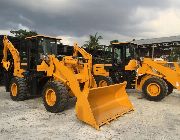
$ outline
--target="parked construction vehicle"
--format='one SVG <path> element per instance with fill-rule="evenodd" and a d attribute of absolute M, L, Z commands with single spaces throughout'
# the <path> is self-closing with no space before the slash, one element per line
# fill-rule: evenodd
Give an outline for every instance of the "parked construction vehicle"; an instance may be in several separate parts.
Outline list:
<path fill-rule="evenodd" d="M 13 101 L 21 101 L 26 99 L 30 96 L 37 94 L 42 94 L 44 105 L 47 111 L 54 113 L 56 113 L 64 110 L 68 103 L 69 98 L 75 96 L 77 100 L 75 108 L 77 117 L 81 120 L 89 124 L 97 129 L 102 125 L 108 123 L 112 120 L 134 109 L 128 97 L 125 89 L 126 85 L 126 82 L 119 84 L 97 88 L 97 86 L 92 74 L 92 56 L 86 52 L 76 44 L 74 44 L 74 56 L 67 56 L 57 55 L 57 46 L 59 39 L 40 35 L 39 35 L 26 38 L 25 45 L 22 49 L 18 50 L 16 49 L 6 36 L 4 36 L 3 45 L 4 43 L 3 57 L 2 62 L 5 69 L 6 79 L 6 89 L 10 91 L 10 95 Z M 77 57 L 77 53 L 81 53 L 83 57 Z M 12 57 L 8 57 L 9 54 Z M 24 54 L 26 55 L 19 55 Z"/>
<path fill-rule="evenodd" d="M 71 46 L 60 44 L 62 45 L 58 45 L 57 52 L 57 56 L 60 55 L 71 55 L 81 57 L 85 57 L 87 52 L 93 56 L 92 60 L 93 68 L 93 72 L 92 70 L 93 76 L 94 78 L 98 87 L 109 86 L 109 85 L 113 85 L 114 83 L 111 77 L 109 77 L 109 71 L 108 71 L 112 66 L 112 64 L 103 64 L 101 63 L 102 57 L 100 54 L 103 52 L 104 53 L 102 50 L 93 50 L 93 51 L 86 48 L 83 48 L 85 53 L 79 54 L 81 53 L 73 53 L 74 51 L 73 46 Z M 100 59 L 99 57 L 97 62 L 97 58 L 98 56 L 100 56 Z M 104 62 L 104 59 L 103 60 Z"/>
<path fill-rule="evenodd" d="M 179 64 L 176 62 L 172 62 L 172 63 L 165 61 L 154 61 L 153 59 L 149 58 L 144 58 L 142 62 L 141 61 L 141 65 L 137 70 L 136 85 L 136 89 L 143 91 L 144 94 L 147 99 L 157 101 L 162 99 L 167 95 L 171 94 L 173 92 L 173 88 L 180 90 L 180 71 Z"/>
<path fill-rule="evenodd" d="M 124 81 L 127 81 L 127 88 L 130 89 L 137 89 L 143 92 L 144 96 L 149 100 L 158 101 L 162 99 L 167 95 L 168 95 L 172 92 L 174 87 L 178 89 L 180 89 L 179 84 L 180 86 L 180 69 L 178 63 L 175 62 L 171 63 L 171 67 L 168 66 L 170 62 L 164 61 L 157 61 L 150 58 L 145 58 L 141 61 L 138 54 L 138 47 L 136 44 L 123 42 L 119 43 L 113 43 L 110 47 L 109 45 L 110 55 L 108 56 L 106 51 L 106 58 L 102 57 L 103 58 L 105 63 L 103 64 L 94 64 L 93 68 L 97 66 L 95 65 L 102 66 L 107 65 L 106 60 L 112 60 L 107 64 L 111 64 L 111 67 L 109 67 L 107 72 L 109 73 L 108 77 L 111 77 L 114 83 L 120 83 Z"/>
<path fill-rule="evenodd" d="M 3 44 L 3 37 L 5 36 L 1 35 L 0 36 L 0 60 L 2 60 L 3 56 L 3 46 L 2 48 Z M 3 85 L 3 67 L 1 62 L 0 65 L 0 85 Z"/>
<path fill-rule="evenodd" d="M 126 81 L 127 81 L 127 86 L 125 86 L 129 89 L 131 89 L 135 88 L 136 71 L 137 67 L 137 66 L 132 68 L 131 66 L 130 66 L 126 67 L 127 64 L 128 64 L 131 59 L 131 57 L 134 58 L 134 53 L 131 48 L 133 48 L 130 46 L 134 44 L 129 44 L 125 42 L 120 44 L 119 43 L 108 46 L 102 46 L 102 49 L 97 51 L 93 51 L 88 49 L 89 48 L 85 48 L 87 52 L 91 53 L 93 57 L 93 75 L 98 77 L 101 76 L 105 77 L 106 76 L 108 78 L 97 79 L 96 81 L 98 86 L 104 86 L 98 83 L 104 83 L 104 85 L 106 85 L 110 83 L 109 80 L 110 79 L 111 83 L 120 83 Z M 132 60 L 131 62 L 133 63 L 136 62 Z M 125 71 L 125 66 L 126 68 L 126 70 Z M 127 51 L 128 49 L 128 53 Z"/>

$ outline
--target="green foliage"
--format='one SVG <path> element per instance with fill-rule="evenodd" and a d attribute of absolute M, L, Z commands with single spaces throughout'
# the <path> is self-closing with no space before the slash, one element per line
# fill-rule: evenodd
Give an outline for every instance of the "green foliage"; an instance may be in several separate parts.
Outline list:
<path fill-rule="evenodd" d="M 21 29 L 17 30 L 12 30 L 9 32 L 15 35 L 15 37 L 16 37 L 20 39 L 21 39 L 31 36 L 37 35 L 37 32 L 35 31 L 29 31 Z"/>
<path fill-rule="evenodd" d="M 102 36 L 99 36 L 97 32 L 95 35 L 89 35 L 89 41 L 85 41 L 87 42 L 83 45 L 83 47 L 94 50 L 94 49 L 98 49 L 100 45 L 99 46 L 99 42 L 102 38 L 103 40 Z"/>
<path fill-rule="evenodd" d="M 171 58 L 172 60 L 173 61 L 178 61 L 180 58 L 180 47 L 173 47 L 173 49 L 171 53 L 171 56 L 169 56 L 173 58 Z"/>
<path fill-rule="evenodd" d="M 173 47 L 173 48 L 170 55 L 168 56 L 168 60 L 172 62 L 175 61 L 173 62 L 180 61 L 180 46 L 176 46 L 178 47 Z"/>

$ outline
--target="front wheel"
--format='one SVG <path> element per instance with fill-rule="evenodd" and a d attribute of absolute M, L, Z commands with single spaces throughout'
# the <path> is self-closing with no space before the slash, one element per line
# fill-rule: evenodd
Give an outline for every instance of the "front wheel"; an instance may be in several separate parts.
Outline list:
<path fill-rule="evenodd" d="M 161 100 L 167 95 L 168 91 L 168 87 L 165 81 L 162 79 L 158 77 L 152 77 L 148 79 L 144 82 L 144 83 L 142 87 L 143 94 L 144 94 L 146 99 L 153 101 L 159 101 Z"/>
<path fill-rule="evenodd" d="M 44 105 L 47 111 L 51 112 L 52 113 L 56 113 L 64 111 L 65 107 L 66 108 L 69 98 L 68 90 L 66 89 L 65 85 L 59 82 L 53 81 L 48 81 L 43 90 L 43 99 Z"/>

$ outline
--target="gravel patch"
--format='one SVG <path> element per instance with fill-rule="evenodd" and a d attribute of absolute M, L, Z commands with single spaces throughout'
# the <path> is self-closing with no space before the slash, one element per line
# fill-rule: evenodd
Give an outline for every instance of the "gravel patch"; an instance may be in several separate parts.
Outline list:
<path fill-rule="evenodd" d="M 113 121 L 108 125 L 102 126 L 99 131 L 84 123 L 78 120 L 76 117 L 74 109 L 75 102 L 74 100 L 70 101 L 68 109 L 61 113 L 55 114 L 50 113 L 46 111 L 42 103 L 42 99 L 40 98 L 31 99 L 21 102 L 15 102 L 10 99 L 9 93 L 5 92 L 4 87 L 0 87 L 0 139 L 24 139 L 28 140 L 33 139 L 41 139 L 45 140 L 56 139 L 66 140 L 81 139 L 96 139 L 101 140 L 108 139 L 117 140 L 115 139 L 130 140 L 136 140 L 134 139 L 143 140 L 148 140 L 152 139 L 159 140 L 180 140 L 180 94 L 176 90 L 170 95 L 164 99 L 160 102 L 147 101 L 146 99 L 138 99 L 138 93 L 134 90 L 128 90 L 129 97 L 135 107 L 135 111 L 133 111 Z"/>

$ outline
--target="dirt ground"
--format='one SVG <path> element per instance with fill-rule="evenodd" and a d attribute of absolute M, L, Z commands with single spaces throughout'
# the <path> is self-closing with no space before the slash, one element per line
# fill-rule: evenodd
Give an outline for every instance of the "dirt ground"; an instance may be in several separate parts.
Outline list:
<path fill-rule="evenodd" d="M 135 107 L 135 111 L 126 114 L 122 117 L 120 117 L 116 120 L 112 121 L 109 125 L 105 125 L 101 127 L 101 131 L 98 131 L 90 126 L 82 122 L 77 119 L 75 114 L 74 107 L 75 102 L 72 100 L 67 110 L 61 113 L 55 114 L 48 113 L 44 108 L 41 98 L 31 99 L 21 102 L 15 102 L 10 99 L 9 93 L 7 93 L 3 87 L 0 87 L 0 140 L 7 139 L 43 139 L 47 140 L 52 139 L 69 139 L 67 140 L 76 139 L 98 139 L 102 140 L 107 139 L 111 139 L 136 140 L 134 139 L 142 140 L 140 139 L 147 140 L 151 139 L 162 140 L 168 139 L 176 140 L 180 140 L 180 94 L 176 90 L 169 96 L 164 99 L 160 102 L 156 102 L 148 101 L 145 99 L 139 99 L 136 91 L 132 90 L 128 90 L 129 97 Z"/>

